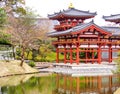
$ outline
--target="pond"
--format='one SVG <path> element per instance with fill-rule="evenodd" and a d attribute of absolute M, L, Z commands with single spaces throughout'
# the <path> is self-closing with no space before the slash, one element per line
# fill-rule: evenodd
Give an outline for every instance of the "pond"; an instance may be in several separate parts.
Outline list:
<path fill-rule="evenodd" d="M 104 76 L 93 76 L 83 77 L 85 76 L 77 77 L 73 77 L 69 75 L 56 74 L 46 73 L 38 73 L 40 74 L 23 75 L 6 77 L 0 78 L 0 94 L 113 94 L 120 86 L 120 75 Z"/>

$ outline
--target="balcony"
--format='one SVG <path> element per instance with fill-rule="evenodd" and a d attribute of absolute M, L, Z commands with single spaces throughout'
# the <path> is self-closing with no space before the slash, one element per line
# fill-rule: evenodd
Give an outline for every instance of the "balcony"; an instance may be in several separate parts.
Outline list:
<path fill-rule="evenodd" d="M 75 43 L 84 44 L 118 44 L 118 42 L 116 41 L 112 42 L 106 41 L 94 41 L 90 40 L 92 41 L 89 41 L 85 40 L 87 41 L 81 40 L 83 41 L 53 41 L 53 45 L 60 44 L 77 44 Z M 120 43 L 119 42 L 119 44 L 120 44 Z"/>

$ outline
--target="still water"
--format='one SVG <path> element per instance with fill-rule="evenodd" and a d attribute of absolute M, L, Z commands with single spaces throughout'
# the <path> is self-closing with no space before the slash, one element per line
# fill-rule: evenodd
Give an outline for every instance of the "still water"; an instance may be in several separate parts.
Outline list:
<path fill-rule="evenodd" d="M 16 76 L 6 77 L 0 78 L 0 94 L 113 94 L 120 86 L 120 75 L 106 76 L 101 76 L 77 77 L 73 77 L 69 75 L 55 74 L 50 74 L 44 73 L 46 74 L 39 73 L 41 74 L 36 74 L 26 75 Z"/>

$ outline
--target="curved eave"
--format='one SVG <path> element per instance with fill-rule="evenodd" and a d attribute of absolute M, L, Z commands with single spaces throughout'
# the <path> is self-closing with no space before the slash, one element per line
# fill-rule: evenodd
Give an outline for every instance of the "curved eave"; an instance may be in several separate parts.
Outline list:
<path fill-rule="evenodd" d="M 68 34 L 64 34 L 54 35 L 48 35 L 48 37 L 55 37 L 53 38 L 57 37 L 69 35 L 71 35 L 69 32 Z"/>
<path fill-rule="evenodd" d="M 120 19 L 111 19 L 113 20 L 106 19 L 105 21 L 113 22 L 116 23 L 120 23 Z"/>
<path fill-rule="evenodd" d="M 72 30 L 73 29 L 68 29 L 70 30 L 62 31 L 57 31 L 49 33 L 48 32 L 48 37 L 56 37 L 60 36 L 69 35 Z"/>
<path fill-rule="evenodd" d="M 103 19 L 106 21 L 118 23 L 120 23 L 120 14 L 116 14 L 118 15 L 105 16 L 103 16 Z"/>
<path fill-rule="evenodd" d="M 54 37 L 66 35 L 71 34 L 72 35 L 76 34 L 80 34 L 89 30 L 94 30 L 95 29 L 100 33 L 105 35 L 112 36 L 112 33 L 105 29 L 97 25 L 92 22 L 88 22 L 90 23 L 81 24 L 70 29 L 65 31 L 55 32 L 54 32 L 48 35 L 51 37 Z"/>
<path fill-rule="evenodd" d="M 57 37 L 69 35 L 72 33 L 64 33 L 62 34 L 52 34 L 50 35 L 49 33 L 48 37 Z"/>
<path fill-rule="evenodd" d="M 91 15 L 85 16 L 87 15 L 80 15 L 82 16 L 76 15 L 77 16 L 73 15 L 69 15 L 61 14 L 62 15 L 58 15 L 54 17 L 50 17 L 49 19 L 55 20 L 59 20 L 67 18 L 68 19 L 83 19 L 83 20 L 95 17 L 95 15 Z"/>

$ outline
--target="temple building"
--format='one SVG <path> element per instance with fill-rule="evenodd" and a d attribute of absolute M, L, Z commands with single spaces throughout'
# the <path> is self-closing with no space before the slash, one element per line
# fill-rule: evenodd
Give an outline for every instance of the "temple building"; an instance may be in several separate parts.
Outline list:
<path fill-rule="evenodd" d="M 105 76 L 92 76 L 88 77 L 90 76 L 80 77 L 73 77 L 69 75 L 65 75 L 57 74 L 56 77 L 56 82 L 55 80 L 56 84 L 55 82 L 56 89 L 54 91 L 53 89 L 53 94 L 115 94 L 112 92 L 114 92 L 119 88 L 120 84 L 119 75 Z"/>
<path fill-rule="evenodd" d="M 57 64 L 60 60 L 59 59 L 59 53 L 63 53 L 64 55 L 64 63 L 71 63 L 69 64 L 75 63 L 77 64 L 90 62 L 93 63 L 97 63 L 101 64 L 102 61 L 106 61 L 110 63 L 113 61 L 113 52 L 118 52 L 118 51 L 120 48 L 120 28 L 118 27 L 111 27 L 99 26 L 94 23 L 94 21 L 92 21 L 87 23 L 83 22 L 87 19 L 93 18 L 97 15 L 96 12 L 92 13 L 88 11 L 83 11 L 76 9 L 71 5 L 67 10 L 60 11 L 60 12 L 49 15 L 48 14 L 49 19 L 59 21 L 59 25 L 55 25 L 54 29 L 56 30 L 48 33 L 48 36 L 54 38 L 58 39 L 57 40 L 52 42 L 52 43 L 56 48 L 56 60 Z M 103 18 L 107 21 L 118 23 L 120 20 L 117 16 L 103 16 Z M 103 53 L 107 53 L 105 58 L 103 55 Z"/>
<path fill-rule="evenodd" d="M 120 14 L 116 14 L 116 15 L 107 16 L 103 16 L 103 19 L 105 19 L 105 21 L 114 22 L 117 24 L 118 23 L 120 23 Z"/>

